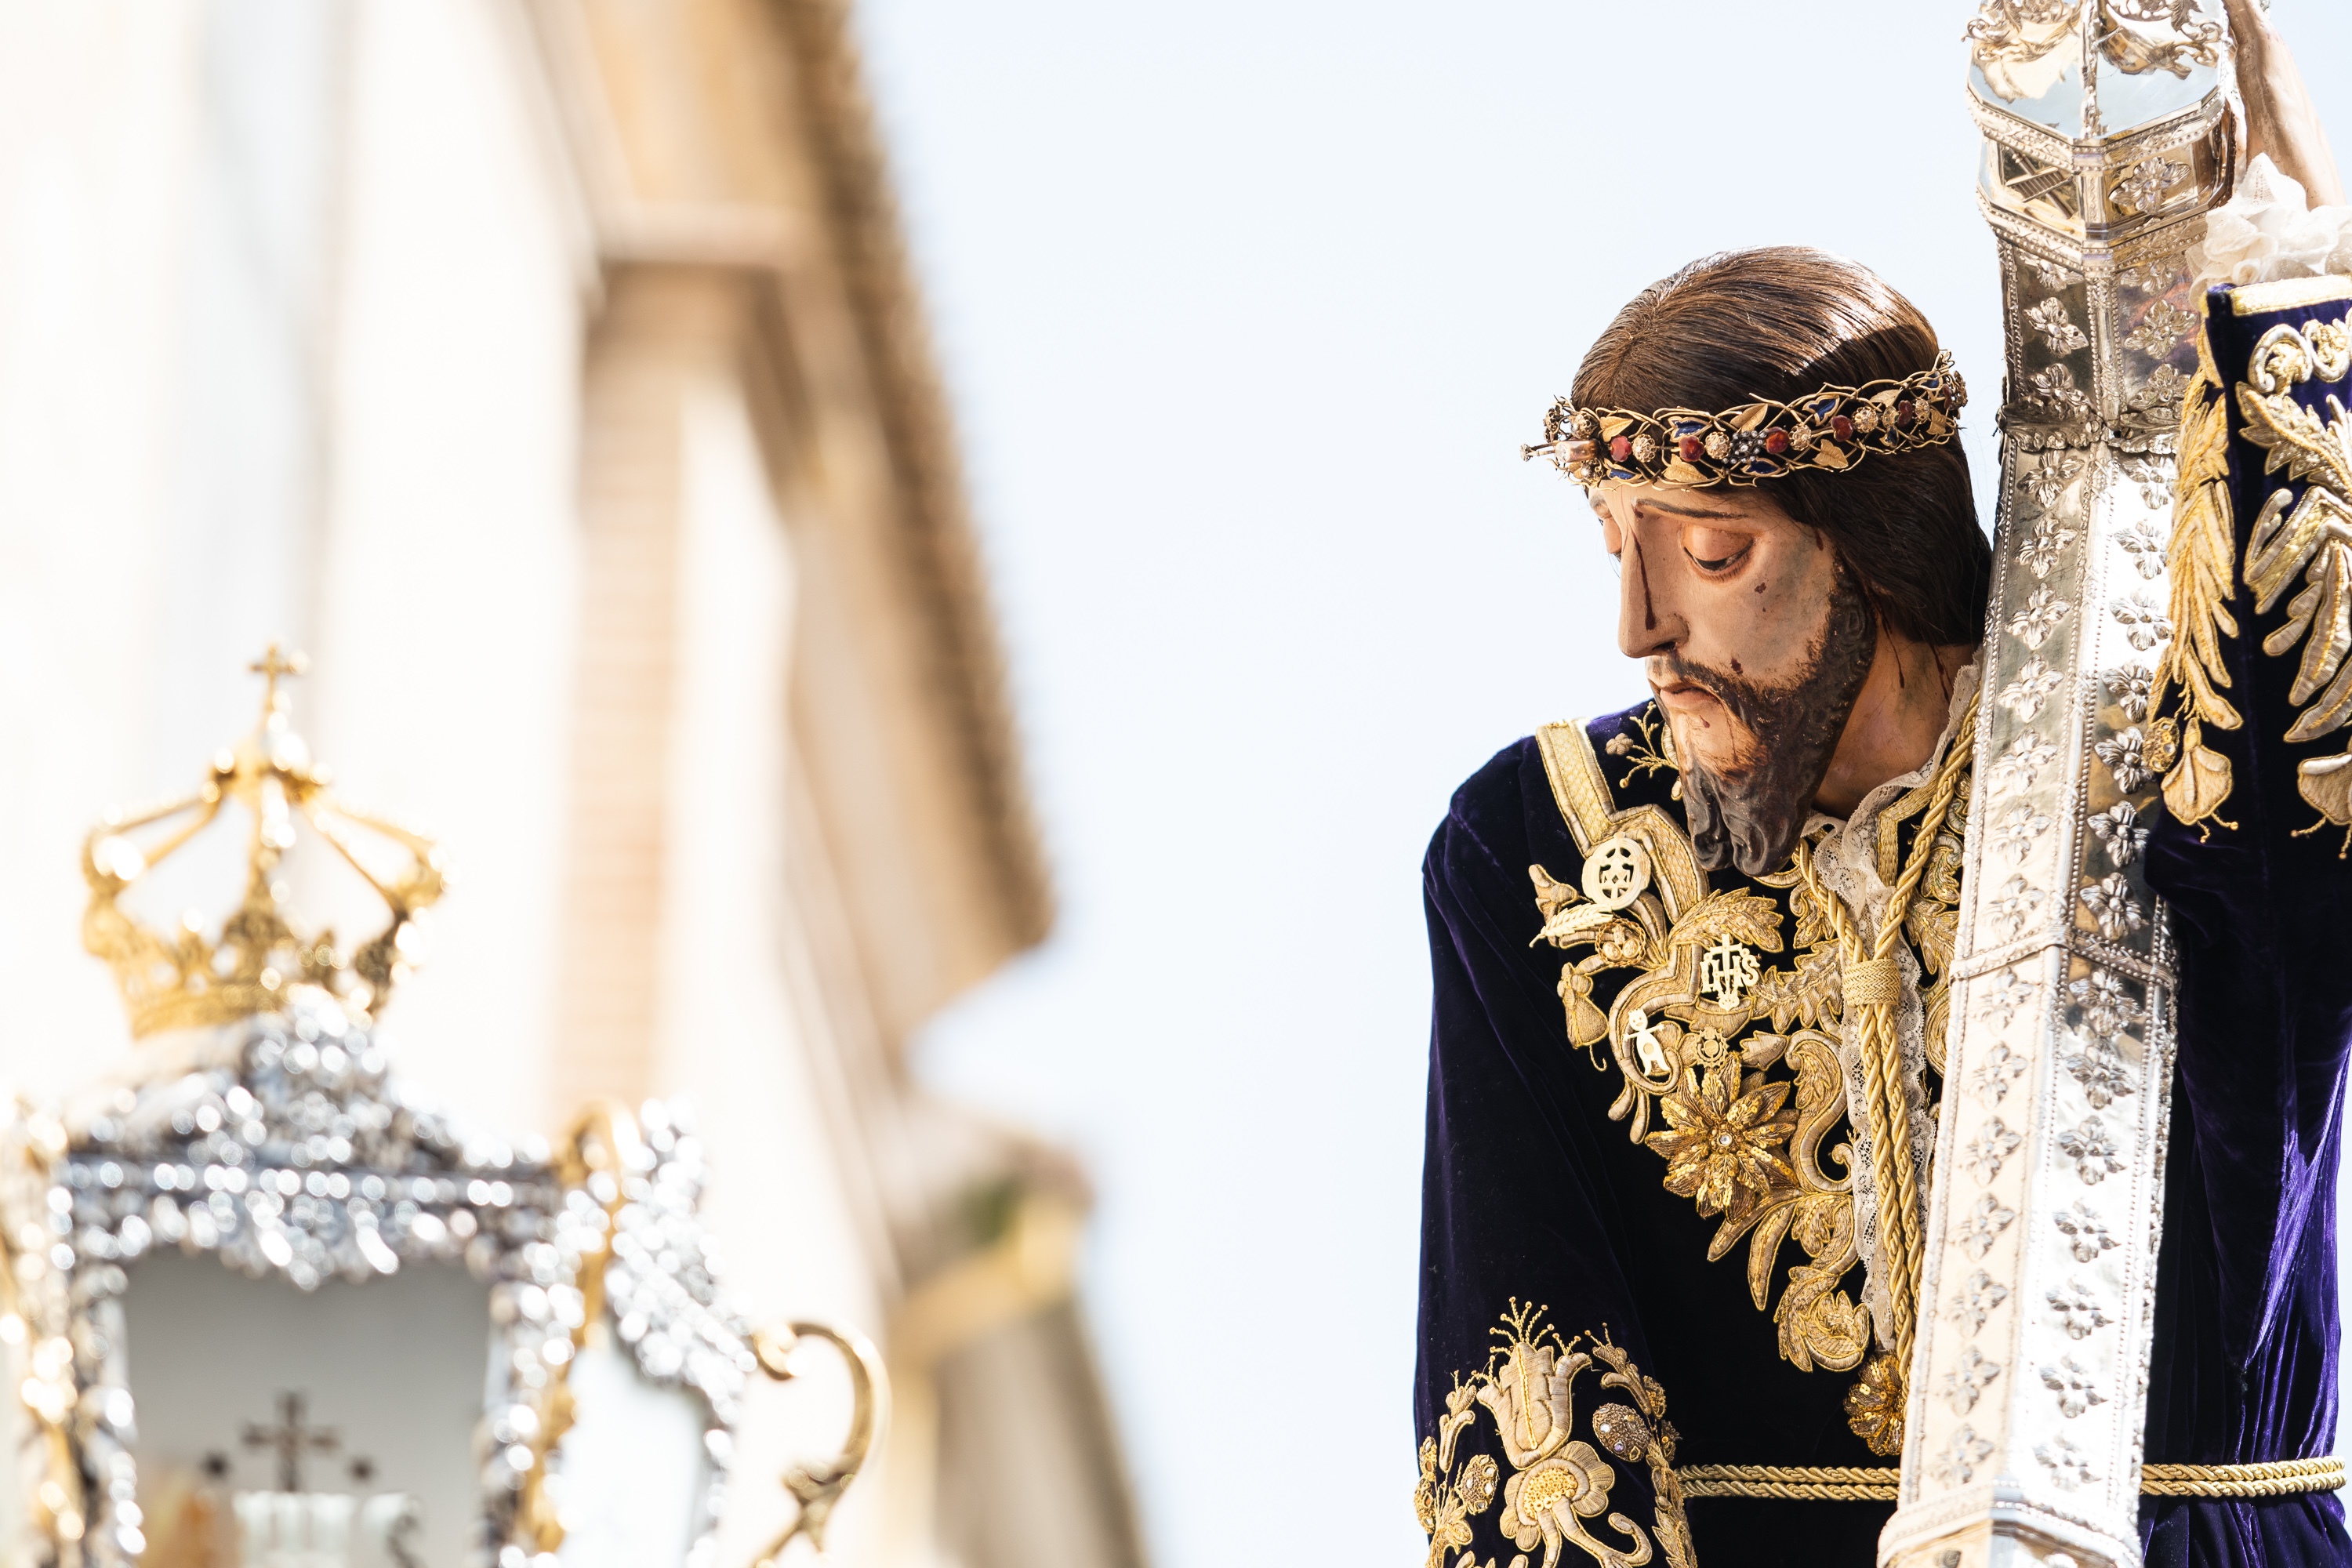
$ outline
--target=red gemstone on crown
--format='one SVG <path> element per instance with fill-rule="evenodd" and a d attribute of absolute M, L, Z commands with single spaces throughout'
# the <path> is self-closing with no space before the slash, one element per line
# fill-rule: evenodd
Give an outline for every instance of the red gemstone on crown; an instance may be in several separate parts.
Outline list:
<path fill-rule="evenodd" d="M 1852 420 L 1843 414 L 1832 416 L 1831 422 L 1833 437 L 1839 443 L 1846 443 L 1853 439 L 1854 427 Z"/>
<path fill-rule="evenodd" d="M 1899 426 L 1907 429 L 1916 423 L 1916 414 L 1914 403 L 1908 399 L 1899 400 L 1896 405 L 1896 422 Z"/>
<path fill-rule="evenodd" d="M 1632 444 L 1627 437 L 1621 435 L 1611 441 L 1609 448 L 1612 459 L 1620 464 L 1625 463 L 1631 455 Z"/>
<path fill-rule="evenodd" d="M 1775 429 L 1766 434 L 1763 444 L 1765 451 L 1769 455 L 1777 458 L 1783 455 L 1789 447 L 1789 437 L 1784 430 Z"/>
<path fill-rule="evenodd" d="M 1694 464 L 1697 463 L 1704 454 L 1703 442 L 1696 436 L 1686 436 L 1680 438 L 1678 445 L 1679 453 L 1683 462 Z"/>

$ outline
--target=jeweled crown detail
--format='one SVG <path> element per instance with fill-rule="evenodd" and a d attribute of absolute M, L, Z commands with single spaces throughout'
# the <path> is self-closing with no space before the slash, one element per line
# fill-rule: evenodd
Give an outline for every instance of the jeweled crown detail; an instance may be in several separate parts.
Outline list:
<path fill-rule="evenodd" d="M 113 967 L 136 1037 L 172 1028 L 217 1025 L 284 1008 L 288 991 L 301 984 L 320 987 L 362 1014 L 378 1008 L 422 955 L 417 916 L 438 899 L 445 886 L 440 853 L 429 837 L 342 804 L 291 724 L 282 679 L 305 672 L 304 659 L 274 645 L 251 668 L 267 679 L 261 721 L 243 742 L 216 753 L 200 788 L 185 796 L 134 812 L 114 811 L 86 837 L 81 863 L 91 893 L 82 923 L 85 947 Z M 201 917 L 191 913 L 169 937 L 154 931 L 121 907 L 121 899 L 142 876 L 212 824 L 230 799 L 245 806 L 252 816 L 245 893 L 215 942 L 204 934 Z M 388 925 L 348 954 L 339 952 L 332 929 L 302 935 L 289 907 L 289 886 L 278 876 L 281 858 L 293 845 L 298 816 L 363 879 L 392 911 Z M 405 865 L 387 875 L 357 852 L 356 830 L 363 830 L 404 851 Z M 133 835 L 166 824 L 161 837 L 142 847 Z"/>
<path fill-rule="evenodd" d="M 1932 368 L 1899 380 L 1874 381 L 1857 387 L 1828 386 L 1789 403 L 1760 400 L 1719 412 L 1671 408 L 1652 412 L 1579 407 L 1562 397 L 1547 416 L 1544 442 L 1522 447 L 1523 458 L 1546 454 L 1563 473 L 1587 486 L 1613 480 L 1696 489 L 1722 485 L 1747 486 L 1801 470 L 1841 471 L 1870 456 L 1938 445 L 1955 438 L 1967 389 L 1948 353 L 1939 353 Z"/>

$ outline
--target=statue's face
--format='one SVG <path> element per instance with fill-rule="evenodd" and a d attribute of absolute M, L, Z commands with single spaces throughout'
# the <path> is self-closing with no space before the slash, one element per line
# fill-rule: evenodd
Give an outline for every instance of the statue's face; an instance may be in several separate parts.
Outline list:
<path fill-rule="evenodd" d="M 1589 492 L 1608 549 L 1621 563 L 1620 645 L 1627 656 L 1640 659 L 1669 723 L 1684 773 L 1693 836 L 1710 865 L 1730 858 L 1751 875 L 1779 870 L 1817 792 L 1876 648 L 1876 626 L 1859 584 L 1821 531 L 1792 521 L 1764 495 L 1737 489 L 1682 489 L 1611 482 Z"/>

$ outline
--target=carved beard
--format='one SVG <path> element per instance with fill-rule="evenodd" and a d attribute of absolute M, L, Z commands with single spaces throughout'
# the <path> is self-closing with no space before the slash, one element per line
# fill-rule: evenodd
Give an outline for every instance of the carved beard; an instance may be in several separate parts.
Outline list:
<path fill-rule="evenodd" d="M 1728 860 L 1751 878 L 1778 871 L 1791 853 L 1874 658 L 1877 626 L 1863 589 L 1840 560 L 1825 616 L 1802 672 L 1785 685 L 1768 685 L 1733 677 L 1684 660 L 1678 652 L 1662 656 L 1664 668 L 1716 696 L 1748 738 L 1738 763 L 1719 774 L 1692 762 L 1683 764 L 1683 791 L 1691 837 L 1702 866 L 1717 870 Z"/>

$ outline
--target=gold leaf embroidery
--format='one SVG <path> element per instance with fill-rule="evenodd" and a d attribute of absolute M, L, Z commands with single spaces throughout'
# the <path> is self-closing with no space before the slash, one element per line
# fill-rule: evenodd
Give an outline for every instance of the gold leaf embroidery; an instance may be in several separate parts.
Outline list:
<path fill-rule="evenodd" d="M 2198 333 L 2199 371 L 2185 395 L 2180 429 L 2177 512 L 2168 556 L 2171 583 L 2168 615 L 2177 635 L 2162 650 L 2151 682 L 2149 708 L 2153 712 L 2169 686 L 2178 685 L 2182 694 L 2179 759 L 2164 770 L 2163 799 L 2175 818 L 2186 826 L 2216 820 L 2232 788 L 2229 761 L 2203 743 L 2203 726 L 2231 731 L 2242 723 L 2238 711 L 2220 692 L 2232 684 L 2220 646 L 2240 630 L 2228 606 L 2236 581 L 2234 521 L 2228 485 L 2227 406 L 2207 333 Z"/>
<path fill-rule="evenodd" d="M 1667 1421 L 1665 1392 L 1603 1333 L 1582 1351 L 1543 1321 L 1544 1308 L 1523 1306 L 1515 1300 L 1493 1333 L 1500 1342 L 1484 1370 L 1466 1382 L 1457 1378 L 1437 1436 L 1423 1440 L 1413 1505 L 1431 1542 L 1427 1568 L 1442 1568 L 1445 1552 L 1472 1543 L 1471 1521 L 1495 1500 L 1500 1468 L 1489 1455 L 1474 1455 L 1456 1468 L 1452 1452 L 1474 1403 L 1487 1409 L 1511 1473 L 1500 1485 L 1499 1529 L 1523 1553 L 1542 1546 L 1544 1568 L 1554 1568 L 1568 1544 L 1606 1568 L 1639 1568 L 1657 1556 L 1670 1568 L 1696 1568 L 1679 1481 L 1673 1469 L 1677 1436 Z M 1597 1359 L 1606 1367 L 1601 1386 L 1622 1390 L 1633 1403 L 1604 1405 L 1593 1414 L 1592 1433 L 1618 1458 L 1647 1465 L 1654 1496 L 1653 1536 L 1608 1505 L 1617 1473 L 1592 1444 L 1574 1436 L 1574 1383 Z M 1600 1538 L 1583 1521 L 1605 1515 L 1608 1527 L 1630 1539 L 1622 1548 Z M 1466 1552 L 1458 1568 L 1475 1562 Z"/>
<path fill-rule="evenodd" d="M 1864 1364 L 1873 1339 L 1869 1310 L 1839 1286 L 1860 1264 L 1850 1177 L 1823 1168 L 1823 1145 L 1847 1118 L 1843 1079 L 1832 1034 L 1842 1021 L 1843 963 L 1834 925 L 1794 869 L 1754 881 L 1788 894 L 1788 916 L 1773 899 L 1739 887 L 1705 890 L 1670 922 L 1653 891 L 1603 923 L 1563 880 L 1537 866 L 1529 872 L 1545 925 L 1536 941 L 1594 949 L 1561 973 L 1570 1040 L 1585 1047 L 1607 1039 L 1623 1079 L 1609 1116 L 1628 1122 L 1629 1137 L 1667 1158 L 1664 1186 L 1720 1223 L 1706 1247 L 1709 1260 L 1721 1259 L 1747 1238 L 1746 1282 L 1758 1310 L 1773 1312 L 1781 1354 L 1801 1368 L 1849 1372 Z M 1927 974 L 1942 975 L 1954 946 L 1966 825 L 1958 796 L 1948 794 L 1947 814 L 1930 843 L 1904 927 Z M 1877 848 L 1890 885 L 1900 876 L 1900 828 L 1927 812 L 1937 791 L 1931 780 L 1886 808 Z M 1547 766 L 1559 777 L 1591 779 L 1591 742 L 1581 727 L 1548 731 Z M 1702 961 L 1727 942 L 1746 950 L 1753 983 L 1727 987 L 1706 984 Z M 1576 794 L 1581 844 L 1629 819 L 1603 799 Z M 1645 841 L 1654 859 L 1672 864 L 1688 842 L 1668 821 L 1645 821 Z M 1604 1011 L 1591 998 L 1592 976 L 1610 966 L 1639 969 Z M 1776 1306 L 1772 1286 L 1783 1245 L 1792 1239 L 1803 1250 Z M 1924 995 L 1930 1027 L 1939 1033 L 1949 1007 L 1948 977 Z M 1842 1142 L 1827 1151 L 1831 1166 L 1850 1167 L 1853 1151 Z M 1854 1421 L 1885 1436 L 1886 1426 L 1865 1410 Z M 1784 966 L 1763 967 L 1754 956 L 1787 952 Z M 1930 1040 L 1929 1058 L 1941 1071 L 1941 1038 Z M 1666 1126 L 1653 1130 L 1654 1107 Z"/>
<path fill-rule="evenodd" d="M 2284 737 L 2289 742 L 2313 742 L 2352 721 L 2352 424 L 2340 399 L 2328 394 L 2326 420 L 2294 399 L 2292 388 L 2319 372 L 2332 379 L 2343 373 L 2347 325 L 2340 321 L 2303 328 L 2274 326 L 2258 342 L 2238 394 L 2247 439 L 2265 451 L 2264 472 L 2305 483 L 2299 500 L 2282 489 L 2267 498 L 2250 531 L 2242 575 L 2259 614 L 2272 610 L 2299 574 L 2303 587 L 2288 604 L 2286 618 L 2262 644 L 2264 653 L 2279 658 L 2302 649 L 2288 700 L 2303 709 Z M 2305 761 L 2299 768 L 2298 790 L 2331 824 L 2352 826 L 2352 775 L 2343 755 Z"/>

